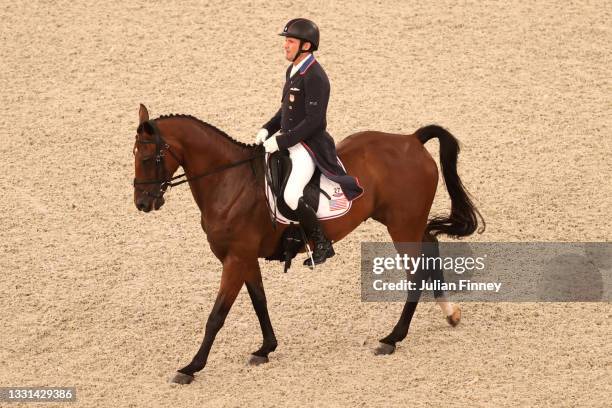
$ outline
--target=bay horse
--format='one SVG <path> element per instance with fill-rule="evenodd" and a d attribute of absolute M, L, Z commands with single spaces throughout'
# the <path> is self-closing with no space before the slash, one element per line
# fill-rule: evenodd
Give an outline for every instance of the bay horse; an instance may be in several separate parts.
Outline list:
<path fill-rule="evenodd" d="M 134 203 L 138 210 L 145 212 L 160 209 L 164 203 L 164 194 L 168 187 L 187 181 L 201 213 L 201 224 L 213 253 L 223 264 L 220 286 L 214 305 L 206 323 L 202 344 L 190 363 L 178 371 L 170 381 L 186 385 L 194 379 L 194 374 L 205 367 L 211 347 L 242 286 L 246 286 L 261 327 L 263 338 L 262 346 L 249 357 L 251 365 L 268 362 L 268 355 L 276 349 L 277 342 L 270 319 L 258 259 L 274 253 L 286 225 L 273 225 L 264 190 L 264 151 L 262 146 L 238 142 L 217 128 L 188 115 L 169 115 L 150 120 L 146 106 L 140 105 L 137 133 L 133 150 L 135 158 Z M 367 131 L 350 135 L 337 145 L 337 151 L 349 174 L 357 177 L 364 190 L 363 195 L 354 201 L 350 211 L 342 217 L 323 221 L 322 226 L 327 237 L 336 243 L 370 217 L 384 224 L 399 251 L 398 243 L 436 241 L 436 235 L 446 234 L 455 238 L 472 235 L 483 221 L 457 174 L 458 140 L 441 126 L 429 125 L 409 135 Z M 450 216 L 428 219 L 438 182 L 438 167 L 424 145 L 431 138 L 439 138 L 441 169 L 451 201 Z M 405 338 L 418 301 L 407 301 L 397 323 L 389 335 L 381 339 L 375 354 L 392 354 L 398 342 Z M 186 180 L 176 181 L 182 176 L 173 176 L 179 166 L 184 169 Z"/>

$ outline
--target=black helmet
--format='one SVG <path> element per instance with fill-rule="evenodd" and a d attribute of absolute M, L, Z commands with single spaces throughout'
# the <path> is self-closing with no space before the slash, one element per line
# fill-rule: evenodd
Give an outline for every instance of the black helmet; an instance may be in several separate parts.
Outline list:
<path fill-rule="evenodd" d="M 278 34 L 281 36 L 292 37 L 311 43 L 311 49 L 307 51 L 314 51 L 318 49 L 319 43 L 319 30 L 316 24 L 310 20 L 302 18 L 297 18 L 289 21 L 285 26 L 282 33 Z"/>

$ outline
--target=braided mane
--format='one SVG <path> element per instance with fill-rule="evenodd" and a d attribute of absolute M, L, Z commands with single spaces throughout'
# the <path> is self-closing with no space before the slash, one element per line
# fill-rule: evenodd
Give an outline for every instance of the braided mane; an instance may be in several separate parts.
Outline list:
<path fill-rule="evenodd" d="M 235 139 L 230 136 L 225 132 L 213 125 L 203 121 L 191 115 L 185 114 L 168 114 L 166 115 L 162 115 L 155 119 L 154 120 L 173 118 L 190 119 L 195 121 L 201 125 L 215 131 L 228 140 L 234 144 L 246 148 L 252 148 L 257 146 L 257 144 L 249 144 L 241 142 Z"/>

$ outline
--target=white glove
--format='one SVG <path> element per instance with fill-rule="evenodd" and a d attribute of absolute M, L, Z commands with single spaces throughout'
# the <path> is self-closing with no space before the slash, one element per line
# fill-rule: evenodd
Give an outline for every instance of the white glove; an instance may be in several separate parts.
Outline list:
<path fill-rule="evenodd" d="M 277 142 L 276 137 L 272 137 L 268 139 L 263 143 L 266 152 L 271 154 L 279 150 L 279 148 Z"/>
<path fill-rule="evenodd" d="M 268 135 L 268 133 L 267 129 L 263 128 L 257 132 L 255 142 L 256 144 L 260 144 L 263 143 Z"/>

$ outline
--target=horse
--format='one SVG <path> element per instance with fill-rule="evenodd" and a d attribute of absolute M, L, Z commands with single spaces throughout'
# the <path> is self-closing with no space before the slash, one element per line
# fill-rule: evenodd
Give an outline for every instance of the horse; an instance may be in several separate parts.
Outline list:
<path fill-rule="evenodd" d="M 277 349 L 277 340 L 271 323 L 258 259 L 269 256 L 276 250 L 285 226 L 273 223 L 264 188 L 264 146 L 239 142 L 214 126 L 188 115 L 165 115 L 150 121 L 147 108 L 140 104 L 139 123 L 133 150 L 135 162 L 134 203 L 138 210 L 147 213 L 164 205 L 164 194 L 170 186 L 187 182 L 201 213 L 201 224 L 212 251 L 222 264 L 222 276 L 217 296 L 206 323 L 203 341 L 191 362 L 176 372 L 170 382 L 182 384 L 193 382 L 194 374 L 204 368 L 213 343 L 243 285 L 245 284 L 261 328 L 263 339 L 261 347 L 250 355 L 249 363 L 256 365 L 268 362 L 270 353 Z M 326 236 L 334 242 L 341 240 L 369 217 L 383 224 L 400 252 L 400 243 L 436 242 L 440 233 L 457 238 L 472 235 L 484 222 L 457 173 L 458 140 L 449 132 L 436 124 L 420 128 L 412 135 L 392 134 L 375 131 L 365 131 L 349 135 L 337 145 L 337 153 L 349 174 L 358 178 L 365 192 L 353 202 L 349 212 L 341 217 L 323 221 L 322 226 Z M 424 145 L 429 139 L 439 139 L 441 169 L 451 202 L 450 215 L 428 218 L 438 184 L 438 167 Z M 405 303 L 398 321 L 390 334 L 380 340 L 374 354 L 391 354 L 406 336 L 419 299 L 412 297 Z M 180 166 L 184 171 L 183 175 L 173 176 Z"/>

